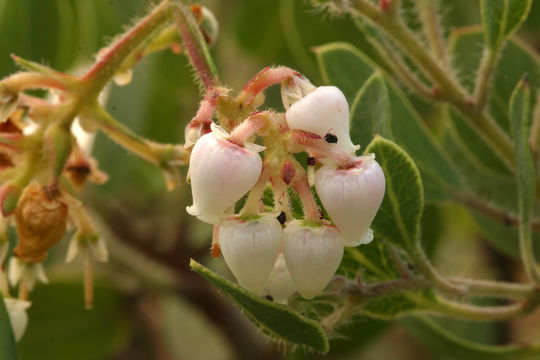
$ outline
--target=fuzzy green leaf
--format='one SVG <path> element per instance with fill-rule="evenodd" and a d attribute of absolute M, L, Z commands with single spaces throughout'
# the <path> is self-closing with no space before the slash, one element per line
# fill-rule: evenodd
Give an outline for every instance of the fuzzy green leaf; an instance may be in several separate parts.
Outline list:
<path fill-rule="evenodd" d="M 264 333 L 277 340 L 284 341 L 297 345 L 305 346 L 325 354 L 329 348 L 328 340 L 323 329 L 316 321 L 306 318 L 296 311 L 289 307 L 272 302 L 251 293 L 230 281 L 213 272 L 207 268 L 191 259 L 190 265 L 191 269 L 205 278 L 222 291 L 229 297 L 239 306 L 249 319 L 253 321 Z"/>
<path fill-rule="evenodd" d="M 485 139 L 477 132 L 473 129 L 465 118 L 450 107 L 449 112 L 449 123 L 451 126 L 451 133 L 461 150 L 467 154 L 469 159 L 479 168 L 483 169 L 484 171 L 493 173 L 495 175 L 513 176 L 512 171 L 507 165 L 489 146 Z"/>
<path fill-rule="evenodd" d="M 345 275 L 350 278 L 354 278 L 359 270 L 362 269 L 362 277 L 363 281 L 377 281 L 394 279 L 399 277 L 399 274 L 394 267 L 387 250 L 382 240 L 376 237 L 370 244 L 364 245 L 360 248 L 356 247 L 346 247 L 342 261 L 338 272 Z"/>
<path fill-rule="evenodd" d="M 529 227 L 532 214 L 532 210 L 534 202 L 535 186 L 535 179 L 534 168 L 531 154 L 528 146 L 529 130 L 530 106 L 530 92 L 527 80 L 523 80 L 518 83 L 514 91 L 510 101 L 510 117 L 515 149 L 516 149 L 517 174 L 518 184 L 519 209 L 521 219 L 520 223 L 526 223 Z"/>
<path fill-rule="evenodd" d="M 394 143 L 377 135 L 367 148 L 365 153 L 374 153 L 378 162 L 384 171 L 386 182 L 386 191 L 384 199 L 372 225 L 376 234 L 406 250 L 410 250 L 414 248 L 419 240 L 419 230 L 423 207 L 423 190 L 418 169 L 408 154 Z"/>
<path fill-rule="evenodd" d="M 15 337 L 12 328 L 7 309 L 2 295 L 0 293 L 0 358 L 14 360 L 18 359 L 17 347 L 16 346 Z"/>
<path fill-rule="evenodd" d="M 489 99 L 489 112 L 502 128 L 510 134 L 510 125 L 508 115 L 508 104 L 515 85 L 522 77 L 525 72 L 529 75 L 528 79 L 533 93 L 531 97 L 531 109 L 536 99 L 534 89 L 540 88 L 540 58 L 534 49 L 519 40 L 512 38 L 507 42 L 495 67 Z M 480 27 L 468 27 L 453 31 L 449 40 L 449 49 L 455 70 L 461 75 L 463 85 L 467 90 L 472 91 L 474 87 L 474 74 L 479 66 L 482 56 L 482 47 L 478 45 L 482 43 L 482 33 Z"/>
<path fill-rule="evenodd" d="M 349 103 L 352 104 L 358 91 L 374 72 L 375 68 L 367 56 L 350 44 L 337 42 L 328 44 L 315 48 L 314 50 L 323 80 L 325 83 L 337 86 L 345 95 Z"/>
<path fill-rule="evenodd" d="M 437 201 L 450 199 L 448 192 L 448 186 L 457 189 L 461 188 L 462 182 L 453 165 L 440 149 L 418 114 L 405 96 L 393 81 L 381 73 L 375 73 L 378 67 L 359 50 L 351 45 L 342 43 L 333 43 L 317 48 L 316 53 L 323 77 L 325 82 L 339 87 L 344 92 L 352 107 L 351 127 L 356 141 L 364 141 L 373 137 L 380 130 L 382 135 L 390 137 L 411 154 L 420 169 L 425 190 L 426 201 Z M 372 93 L 378 91 L 381 97 L 377 98 L 378 103 L 365 107 L 369 101 L 368 97 L 373 97 Z M 354 91 L 356 95 L 353 100 L 350 94 Z M 388 123 L 382 124 L 382 119 Z M 376 123 L 378 127 L 370 126 Z M 387 95 L 387 101 L 383 99 Z"/>
<path fill-rule="evenodd" d="M 390 118 L 391 114 L 389 96 L 387 87 L 381 72 L 375 72 L 363 85 L 356 95 L 351 107 L 351 117 L 350 132 L 353 143 L 358 144 L 368 144 L 372 139 L 375 133 L 387 138 L 392 138 Z"/>
<path fill-rule="evenodd" d="M 497 51 L 503 43 L 504 39 L 520 26 L 526 18 L 529 12 L 533 0 L 480 0 L 482 20 L 484 27 L 484 32 L 486 43 L 490 49 Z"/>
<path fill-rule="evenodd" d="M 380 297 L 370 301 L 362 307 L 362 313 L 366 315 L 374 318 L 387 320 L 411 314 L 429 310 L 437 307 L 436 299 L 432 291 L 424 291 L 422 292 L 405 292 L 388 295 L 389 296 Z"/>
<path fill-rule="evenodd" d="M 521 256 L 527 273 L 536 282 L 540 282 L 540 274 L 538 271 L 534 253 L 531 229 L 531 220 L 533 213 L 536 180 L 533 162 L 528 143 L 529 135 L 530 105 L 530 91 L 528 82 L 525 78 L 517 84 L 510 101 L 509 114 L 514 142 L 517 170 L 519 221 L 519 232 Z"/>
<path fill-rule="evenodd" d="M 407 330 L 430 348 L 437 354 L 447 354 L 457 359 L 486 360 L 499 359 L 512 360 L 527 359 L 536 360 L 540 359 L 540 344 L 497 346 L 479 344 L 457 336 L 432 320 L 427 317 L 421 316 L 407 318 L 399 321 Z"/>
<path fill-rule="evenodd" d="M 457 130 L 452 129 L 460 124 L 453 123 L 451 131 L 447 131 L 443 143 L 452 158 L 461 159 L 455 162 L 476 196 L 498 207 L 511 212 L 517 212 L 516 200 L 517 196 L 515 179 L 505 171 L 493 161 L 493 155 L 479 149 L 480 144 L 457 137 L 468 133 L 468 129 L 464 128 Z M 510 136 L 509 103 L 515 85 L 527 72 L 531 91 L 531 109 L 537 99 L 535 89 L 540 88 L 540 59 L 533 49 L 514 39 L 509 39 L 503 49 L 499 60 L 494 71 L 493 79 L 489 97 L 489 113 Z M 482 33 L 480 27 L 456 29 L 450 37 L 449 45 L 453 66 L 463 79 L 463 85 L 471 92 L 475 84 L 471 80 L 480 63 L 482 55 Z M 508 247 L 515 247 L 516 241 L 507 237 Z M 470 135 L 469 140 L 478 135 Z"/>

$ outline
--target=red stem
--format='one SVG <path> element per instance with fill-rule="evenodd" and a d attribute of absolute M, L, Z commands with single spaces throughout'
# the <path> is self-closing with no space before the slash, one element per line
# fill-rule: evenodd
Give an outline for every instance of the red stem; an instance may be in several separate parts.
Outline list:
<path fill-rule="evenodd" d="M 301 76 L 301 74 L 294 70 L 284 66 L 274 67 L 275 68 L 267 67 L 262 70 L 251 79 L 248 82 L 243 89 L 241 95 L 242 101 L 249 106 L 260 92 L 271 86 L 282 82 L 292 78 L 294 76 Z"/>

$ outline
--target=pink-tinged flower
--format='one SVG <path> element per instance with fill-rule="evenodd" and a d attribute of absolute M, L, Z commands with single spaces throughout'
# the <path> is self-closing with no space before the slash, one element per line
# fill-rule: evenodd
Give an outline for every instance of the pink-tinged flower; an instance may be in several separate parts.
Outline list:
<path fill-rule="evenodd" d="M 305 299 L 311 299 L 324 289 L 338 268 L 342 258 L 343 252 L 343 245 L 339 231 L 334 227 L 325 225 L 313 226 L 308 226 L 301 220 L 293 220 L 284 230 L 285 238 L 283 249 L 283 253 L 287 266 L 299 292 Z"/>
<path fill-rule="evenodd" d="M 235 219 L 231 220 L 224 220 L 219 229 L 219 243 L 221 252 L 226 262 L 240 285 L 245 288 L 258 295 L 261 295 L 266 281 L 273 268 L 282 245 L 283 241 L 283 233 L 281 225 L 274 216 L 264 215 L 258 219 L 252 221 Z"/>
<path fill-rule="evenodd" d="M 280 253 L 268 278 L 264 287 L 266 293 L 272 296 L 273 300 L 278 303 L 287 304 L 288 298 L 296 292 L 296 286 L 291 276 L 283 255 L 284 254 Z"/>
<path fill-rule="evenodd" d="M 228 135 L 223 129 L 213 126 L 213 131 L 201 137 L 193 148 L 190 159 L 190 171 L 193 205 L 188 207 L 187 212 L 205 222 L 212 224 L 219 224 L 223 214 L 254 186 L 262 171 L 262 161 L 257 152 L 264 148 L 257 145 L 247 143 L 242 147 L 225 139 Z"/>
<path fill-rule="evenodd" d="M 328 138 L 332 144 L 341 150 L 353 156 L 358 147 L 352 143 L 349 133 L 349 110 L 347 100 L 341 91 L 336 86 L 321 86 L 290 106 L 286 112 L 286 120 L 289 127 L 294 130 L 301 130 L 317 134 L 322 138 Z"/>
<path fill-rule="evenodd" d="M 382 169 L 374 158 L 374 154 L 355 158 L 355 167 L 347 169 L 338 169 L 332 166 L 325 165 L 317 171 L 315 179 L 315 187 L 321 201 L 328 214 L 341 232 L 345 246 L 355 246 L 373 241 L 373 232 L 369 228 L 379 208 L 385 194 L 385 177 Z"/>

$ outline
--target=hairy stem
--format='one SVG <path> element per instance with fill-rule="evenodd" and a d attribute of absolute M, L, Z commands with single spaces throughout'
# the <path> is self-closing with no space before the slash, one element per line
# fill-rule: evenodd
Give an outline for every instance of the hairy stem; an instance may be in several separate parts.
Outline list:
<path fill-rule="evenodd" d="M 353 8 L 349 10 L 356 16 L 362 16 L 378 26 L 398 44 L 417 65 L 432 82 L 438 85 L 440 98 L 450 103 L 471 120 L 471 125 L 486 138 L 494 152 L 498 153 L 507 164 L 515 169 L 514 148 L 509 138 L 496 122 L 483 111 L 478 111 L 474 102 L 448 70 L 442 66 L 437 59 L 427 51 L 415 35 L 397 15 L 380 11 L 375 5 L 366 0 L 353 0 Z"/>
<path fill-rule="evenodd" d="M 383 60 L 384 59 L 388 65 L 400 78 L 403 82 L 413 88 L 419 95 L 428 100 L 435 100 L 438 96 L 438 92 L 429 87 L 425 84 L 411 71 L 397 53 L 391 51 L 387 46 L 371 37 L 367 38 L 377 51 Z"/>
<path fill-rule="evenodd" d="M 503 321 L 513 319 L 531 311 L 527 302 L 517 302 L 509 305 L 495 306 L 478 306 L 466 304 L 463 304 L 439 298 L 439 306 L 433 309 L 434 310 L 443 314 L 479 321 Z"/>
<path fill-rule="evenodd" d="M 430 48 L 442 65 L 448 68 L 448 60 L 442 31 L 438 17 L 438 0 L 422 0 L 417 3 L 418 11 L 421 20 L 422 26 Z"/>
<path fill-rule="evenodd" d="M 137 48 L 155 31 L 168 21 L 172 19 L 170 0 L 165 0 L 156 7 L 134 27 L 127 32 L 117 41 L 110 46 L 105 53 L 88 72 L 84 75 L 83 80 L 87 85 L 88 95 L 92 95 L 97 96 L 101 90 L 110 80 L 121 67 L 124 62 L 130 55 Z"/>
<path fill-rule="evenodd" d="M 467 294 L 467 288 L 465 285 L 453 283 L 448 280 L 439 274 L 435 268 L 434 268 L 424 252 L 418 243 L 409 253 L 415 265 L 422 274 L 437 287 L 442 290 L 449 293 L 458 294 Z"/>
<path fill-rule="evenodd" d="M 498 52 L 487 47 L 484 51 L 484 53 L 477 75 L 474 92 L 475 106 L 478 112 L 482 112 L 485 108 L 488 97 L 489 89 L 493 73 L 494 68 L 496 64 L 498 56 Z"/>
<path fill-rule="evenodd" d="M 265 188 L 268 182 L 270 175 L 270 170 L 267 164 L 263 162 L 263 169 L 259 178 L 256 183 L 250 191 L 241 213 L 244 215 L 254 215 L 258 214 L 259 210 L 259 204 L 263 196 Z"/>
<path fill-rule="evenodd" d="M 536 290 L 531 284 L 522 284 L 505 282 L 459 278 L 447 278 L 450 282 L 466 286 L 468 295 L 479 295 L 500 298 L 529 298 L 535 296 L 538 290 Z"/>
<path fill-rule="evenodd" d="M 205 89 L 209 89 L 218 85 L 218 76 L 216 67 L 209 52 L 206 42 L 191 11 L 185 5 L 178 4 L 175 10 L 175 15 L 179 31 L 184 44 L 184 48 L 192 65 L 196 71 L 198 78 Z"/>
<path fill-rule="evenodd" d="M 164 144 L 151 141 L 140 137 L 118 121 L 104 109 L 96 103 L 89 108 L 85 108 L 86 114 L 104 133 L 120 145 L 144 159 L 153 163 L 159 166 L 163 166 L 164 160 L 169 157 L 174 150 L 174 145 L 170 144 Z M 189 157 L 189 153 L 184 150 L 182 154 L 178 154 L 178 161 Z"/>
<path fill-rule="evenodd" d="M 305 219 L 310 221 L 319 222 L 320 220 L 320 212 L 308 182 L 307 174 L 305 172 L 300 166 L 296 166 L 297 177 L 292 184 L 294 189 L 298 194 L 302 203 L 304 212 Z"/>

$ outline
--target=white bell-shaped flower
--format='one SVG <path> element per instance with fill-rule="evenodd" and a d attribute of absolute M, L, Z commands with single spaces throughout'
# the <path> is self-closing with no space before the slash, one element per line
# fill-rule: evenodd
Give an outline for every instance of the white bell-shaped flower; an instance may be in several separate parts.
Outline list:
<path fill-rule="evenodd" d="M 14 335 L 16 341 L 19 341 L 22 337 L 26 329 L 28 322 L 28 316 L 26 311 L 31 304 L 30 302 L 24 300 L 9 298 L 4 299 L 4 300 L 9 316 Z"/>
<path fill-rule="evenodd" d="M 315 226 L 306 226 L 302 220 L 294 220 L 285 228 L 284 232 L 285 238 L 283 248 L 283 253 L 287 266 L 299 292 L 305 299 L 311 299 L 322 291 L 326 286 L 339 266 L 343 255 L 344 248 L 339 231 L 334 227 L 325 225 Z"/>
<path fill-rule="evenodd" d="M 383 200 L 385 191 L 385 177 L 382 169 L 375 160 L 374 154 L 355 158 L 356 167 L 348 169 L 339 169 L 334 166 L 326 165 L 322 167 L 317 171 L 315 179 L 315 187 L 321 201 L 328 214 L 341 232 L 345 246 L 356 246 L 369 243 L 373 240 L 373 233 L 369 228 Z"/>
<path fill-rule="evenodd" d="M 226 139 L 227 132 L 213 125 L 213 131 L 201 137 L 193 148 L 190 159 L 190 171 L 193 205 L 188 207 L 187 212 L 205 222 L 212 224 L 219 224 L 223 214 L 254 186 L 262 171 L 262 160 L 258 153 L 263 148 L 257 145 L 247 143 L 242 147 Z"/>
<path fill-rule="evenodd" d="M 317 134 L 323 138 L 327 135 L 334 135 L 338 138 L 335 146 L 347 153 L 353 155 L 359 147 L 354 145 L 350 139 L 349 130 L 349 109 L 347 101 L 341 90 L 334 86 L 321 86 L 290 106 L 286 112 L 286 120 L 289 127 L 294 130 L 301 130 Z"/>
<path fill-rule="evenodd" d="M 296 292 L 296 286 L 291 276 L 282 253 L 280 253 L 268 278 L 264 287 L 266 293 L 272 296 L 273 300 L 278 303 L 287 304 L 288 298 Z"/>
<path fill-rule="evenodd" d="M 266 281 L 273 268 L 282 245 L 283 241 L 283 233 L 282 228 L 278 220 L 274 216 L 264 215 L 258 219 L 252 221 L 236 219 L 230 220 L 224 220 L 219 229 L 219 243 L 221 252 L 230 269 L 241 286 L 258 295 L 261 295 Z"/>

